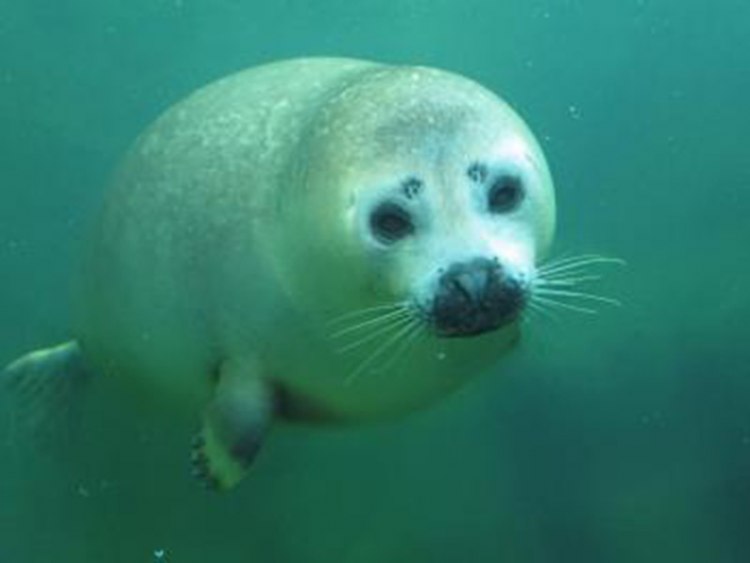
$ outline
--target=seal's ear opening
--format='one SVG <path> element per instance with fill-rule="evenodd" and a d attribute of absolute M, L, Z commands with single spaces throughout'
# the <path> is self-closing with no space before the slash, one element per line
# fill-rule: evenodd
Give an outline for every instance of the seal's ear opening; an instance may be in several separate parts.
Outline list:
<path fill-rule="evenodd" d="M 439 277 L 432 305 L 432 318 L 435 331 L 439 336 L 452 337 L 466 337 L 488 332 L 510 323 L 518 317 L 526 301 L 526 292 L 518 279 L 502 268 L 498 261 L 485 258 L 477 258 L 471 261 L 454 264 Z"/>

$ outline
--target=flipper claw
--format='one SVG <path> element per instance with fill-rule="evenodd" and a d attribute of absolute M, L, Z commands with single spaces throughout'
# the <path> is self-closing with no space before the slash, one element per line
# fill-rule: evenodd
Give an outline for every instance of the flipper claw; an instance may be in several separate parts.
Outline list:
<path fill-rule="evenodd" d="M 216 490 L 226 490 L 237 484 L 244 476 L 258 453 L 270 423 L 274 409 L 274 398 L 270 387 L 249 369 L 224 369 L 217 384 L 214 398 L 205 413 L 201 431 L 193 438 L 191 458 L 193 473 L 208 488 Z"/>

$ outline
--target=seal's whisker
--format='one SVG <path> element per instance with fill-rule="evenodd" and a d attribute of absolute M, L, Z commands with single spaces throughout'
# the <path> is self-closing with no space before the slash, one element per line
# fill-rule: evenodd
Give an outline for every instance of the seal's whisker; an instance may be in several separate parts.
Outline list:
<path fill-rule="evenodd" d="M 540 277 L 549 277 L 553 275 L 558 275 L 564 272 L 573 273 L 587 266 L 598 264 L 611 264 L 626 265 L 622 259 L 594 255 L 590 256 L 581 257 L 577 260 L 572 260 L 563 264 L 549 264 L 541 266 L 537 270 Z"/>
<path fill-rule="evenodd" d="M 564 265 L 573 262 L 595 258 L 601 258 L 606 256 L 593 253 L 587 253 L 585 254 L 571 255 L 563 256 L 546 261 L 544 265 L 546 267 L 554 267 Z"/>
<path fill-rule="evenodd" d="M 617 299 L 585 292 L 573 291 L 557 289 L 543 288 L 538 288 L 534 291 L 541 296 L 554 296 L 575 298 L 605 303 L 617 306 L 621 306 L 621 302 Z"/>
<path fill-rule="evenodd" d="M 415 322 L 419 322 L 413 318 L 394 333 L 388 339 L 363 361 L 358 366 L 346 379 L 346 383 L 349 384 L 353 382 L 355 378 L 359 376 L 368 366 L 392 346 L 405 334 L 412 329 Z"/>
<path fill-rule="evenodd" d="M 393 320 L 384 326 L 379 327 L 368 335 L 361 338 L 351 343 L 337 349 L 336 352 L 342 354 L 369 342 L 381 335 L 410 322 L 414 318 L 410 316 L 403 316 Z"/>
<path fill-rule="evenodd" d="M 623 260 L 596 254 L 583 254 L 583 255 L 567 257 L 546 263 L 539 267 L 532 278 L 530 284 L 529 309 L 551 316 L 554 311 L 567 310 L 587 314 L 598 314 L 597 310 L 586 305 L 594 302 L 618 306 L 622 305 L 619 300 L 586 291 L 579 291 L 573 289 L 580 284 L 601 279 L 602 276 L 591 272 L 592 267 L 603 264 L 611 264 L 626 265 Z"/>
<path fill-rule="evenodd" d="M 546 317 L 554 322 L 559 323 L 560 319 L 554 312 L 547 307 L 533 299 L 528 302 L 528 309 L 529 313 L 535 313 L 542 317 Z"/>
<path fill-rule="evenodd" d="M 547 305 L 552 308 L 564 309 L 587 314 L 598 314 L 598 311 L 590 308 L 574 305 L 538 295 L 534 295 L 533 300 L 541 304 Z"/>
<path fill-rule="evenodd" d="M 537 276 L 532 283 L 535 287 L 550 287 L 557 286 L 572 287 L 578 284 L 602 279 L 602 276 L 598 275 L 586 275 L 574 277 L 568 277 L 556 276 Z"/>
<path fill-rule="evenodd" d="M 540 303 L 529 301 L 524 313 L 524 320 L 534 325 L 532 333 L 534 338 L 538 339 L 540 347 L 546 352 L 555 338 L 551 329 L 551 325 L 558 327 L 563 323 L 559 315 L 549 307 Z"/>
<path fill-rule="evenodd" d="M 381 324 L 389 320 L 406 316 L 409 316 L 409 311 L 405 308 L 401 308 L 387 313 L 386 313 L 372 319 L 367 320 L 339 330 L 332 334 L 330 337 L 336 339 L 354 332 L 360 331 L 368 327 Z"/>
<path fill-rule="evenodd" d="M 563 256 L 559 258 L 547 260 L 542 266 L 546 268 L 552 268 L 578 262 L 584 260 L 599 260 L 601 259 L 610 260 L 614 258 L 612 257 L 595 253 L 586 253 L 583 254 Z"/>
<path fill-rule="evenodd" d="M 538 270 L 539 277 L 548 278 L 561 277 L 561 275 L 570 276 L 585 273 L 587 268 L 599 264 L 611 263 L 609 260 L 599 259 L 592 259 L 583 261 L 571 263 L 547 269 L 542 269 Z"/>
<path fill-rule="evenodd" d="M 401 343 L 400 343 L 391 356 L 379 370 L 385 372 L 397 362 L 420 335 L 426 334 L 423 324 L 416 319 L 414 323 L 412 323 L 410 332 L 408 332 Z"/>
<path fill-rule="evenodd" d="M 407 305 L 407 301 L 394 302 L 396 303 L 383 304 L 351 311 L 338 316 L 326 322 L 326 325 L 331 326 L 338 324 L 342 322 L 370 314 L 383 311 L 390 311 L 395 309 L 399 309 Z"/>

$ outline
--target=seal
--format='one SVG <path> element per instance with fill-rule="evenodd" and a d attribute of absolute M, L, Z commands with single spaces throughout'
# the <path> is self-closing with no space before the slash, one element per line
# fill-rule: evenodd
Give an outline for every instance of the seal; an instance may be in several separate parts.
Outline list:
<path fill-rule="evenodd" d="M 203 417 L 192 451 L 196 473 L 220 490 L 234 486 L 247 471 L 274 419 L 345 422 L 400 414 L 430 404 L 496 363 L 517 342 L 521 316 L 529 301 L 537 263 L 546 255 L 554 236 L 555 208 L 552 180 L 542 151 L 522 119 L 503 100 L 468 78 L 433 68 L 388 65 L 351 59 L 308 58 L 278 62 L 246 70 L 205 86 L 168 110 L 139 137 L 115 173 L 89 245 L 82 270 L 75 340 L 21 358 L 6 369 L 7 380 L 27 389 L 38 389 L 41 381 L 77 381 L 88 373 L 122 379 L 170 407 Z"/>

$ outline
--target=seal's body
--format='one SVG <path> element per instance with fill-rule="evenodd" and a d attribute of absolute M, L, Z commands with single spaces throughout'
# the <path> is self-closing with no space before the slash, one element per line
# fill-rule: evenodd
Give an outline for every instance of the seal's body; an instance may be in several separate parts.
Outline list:
<path fill-rule="evenodd" d="M 31 354 L 8 369 L 19 378 L 52 371 L 54 364 L 79 365 L 69 358 L 80 354 L 93 372 L 128 380 L 167 402 L 205 415 L 194 458 L 199 471 L 214 484 L 226 488 L 238 480 L 253 457 L 273 416 L 336 421 L 368 418 L 407 411 L 435 400 L 496 361 L 518 336 L 518 318 L 526 302 L 536 261 L 547 251 L 554 231 L 554 203 L 551 180 L 541 151 L 523 122 L 506 104 L 473 81 L 442 71 L 419 67 L 395 67 L 347 59 L 301 59 L 262 66 L 233 75 L 201 89 L 173 107 L 141 135 L 117 171 L 85 260 L 81 286 L 77 340 L 43 356 Z"/>

